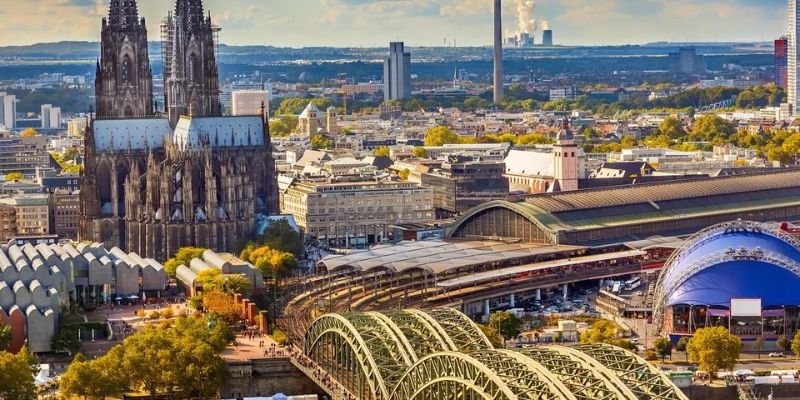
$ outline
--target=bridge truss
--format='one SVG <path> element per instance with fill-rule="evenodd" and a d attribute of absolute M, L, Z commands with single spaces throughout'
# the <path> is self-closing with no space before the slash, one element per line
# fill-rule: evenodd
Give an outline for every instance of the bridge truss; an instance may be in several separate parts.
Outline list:
<path fill-rule="evenodd" d="M 494 349 L 477 325 L 459 311 L 444 308 L 426 311 L 412 310 L 324 315 L 316 320 L 305 334 L 304 353 L 349 392 L 364 400 L 419 400 L 530 399 L 550 400 L 627 399 L 685 400 L 686 396 L 656 369 L 634 354 L 609 345 L 543 346 L 517 351 Z"/>

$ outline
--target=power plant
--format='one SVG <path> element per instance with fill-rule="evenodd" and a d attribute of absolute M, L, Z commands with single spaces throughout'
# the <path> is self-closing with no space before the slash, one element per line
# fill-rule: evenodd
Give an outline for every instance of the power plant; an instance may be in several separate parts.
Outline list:
<path fill-rule="evenodd" d="M 504 89 L 503 85 L 504 81 L 503 62 L 503 41 L 502 18 L 502 7 L 501 0 L 494 0 L 494 94 L 493 98 L 495 103 L 499 103 L 504 95 Z"/>
<path fill-rule="evenodd" d="M 543 33 L 542 46 L 552 47 L 553 45 L 553 31 L 549 29 L 545 29 L 547 30 L 543 30 Z"/>

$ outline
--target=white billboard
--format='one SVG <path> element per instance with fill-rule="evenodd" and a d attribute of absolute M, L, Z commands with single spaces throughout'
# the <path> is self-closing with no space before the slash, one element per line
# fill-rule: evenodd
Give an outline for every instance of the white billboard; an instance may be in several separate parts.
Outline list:
<path fill-rule="evenodd" d="M 731 299 L 731 317 L 762 317 L 762 299 Z"/>

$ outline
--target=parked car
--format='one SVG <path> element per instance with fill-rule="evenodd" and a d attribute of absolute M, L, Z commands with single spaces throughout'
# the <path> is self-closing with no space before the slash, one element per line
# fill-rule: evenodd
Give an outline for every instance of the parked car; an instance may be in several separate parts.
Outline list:
<path fill-rule="evenodd" d="M 769 357 L 774 358 L 780 358 L 785 356 L 783 352 L 771 352 L 770 354 L 769 352 Z"/>

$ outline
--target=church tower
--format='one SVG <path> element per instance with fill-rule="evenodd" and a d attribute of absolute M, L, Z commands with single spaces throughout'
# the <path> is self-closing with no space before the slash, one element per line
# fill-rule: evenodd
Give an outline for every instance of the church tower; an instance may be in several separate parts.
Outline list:
<path fill-rule="evenodd" d="M 177 0 L 174 12 L 169 14 L 162 25 L 162 47 L 164 63 L 164 78 L 166 107 L 171 127 L 175 127 L 181 115 L 206 116 L 221 116 L 219 97 L 218 70 L 215 56 L 216 36 L 219 29 L 212 25 L 210 15 L 204 16 L 202 0 Z"/>
<path fill-rule="evenodd" d="M 562 192 L 578 190 L 578 182 L 580 175 L 580 151 L 574 140 L 574 136 L 570 128 L 569 121 L 565 118 L 563 122 L 562 130 L 559 132 L 556 143 L 553 145 L 554 167 L 554 178 L 557 190 Z"/>
<path fill-rule="evenodd" d="M 97 117 L 101 119 L 106 118 L 124 118 L 153 116 L 153 95 L 152 74 L 149 62 L 147 34 L 144 18 L 139 18 L 136 0 L 111 0 L 108 17 L 103 19 L 101 37 L 101 57 L 97 64 L 96 79 Z"/>

